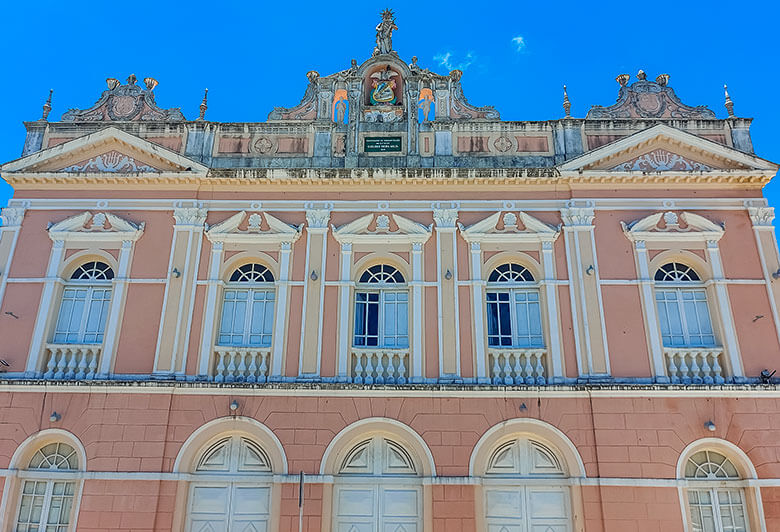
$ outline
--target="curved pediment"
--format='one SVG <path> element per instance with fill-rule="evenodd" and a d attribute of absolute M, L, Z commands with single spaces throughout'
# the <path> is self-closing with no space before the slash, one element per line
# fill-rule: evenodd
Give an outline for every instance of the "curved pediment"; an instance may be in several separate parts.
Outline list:
<path fill-rule="evenodd" d="M 137 224 L 108 212 L 93 213 L 86 211 L 80 214 L 73 216 L 49 226 L 48 231 L 49 236 L 52 240 L 75 241 L 134 241 L 141 237 L 145 228 L 145 223 Z"/>
<path fill-rule="evenodd" d="M 368 214 L 337 228 L 333 225 L 333 236 L 339 243 L 356 244 L 379 244 L 386 243 L 421 244 L 427 241 L 432 233 L 432 225 L 427 227 L 419 223 L 396 214 Z"/>
<path fill-rule="evenodd" d="M 293 242 L 297 241 L 301 234 L 301 228 L 290 225 L 265 212 L 255 212 L 250 214 L 245 211 L 241 211 L 218 223 L 213 225 L 206 230 L 205 235 L 211 242 L 234 243 L 274 243 Z"/>

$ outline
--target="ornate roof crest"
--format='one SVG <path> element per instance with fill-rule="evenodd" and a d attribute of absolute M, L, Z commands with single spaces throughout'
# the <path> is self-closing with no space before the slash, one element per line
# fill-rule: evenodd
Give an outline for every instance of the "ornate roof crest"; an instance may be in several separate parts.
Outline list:
<path fill-rule="evenodd" d="M 645 71 L 640 70 L 637 75 L 637 81 L 628 86 L 628 82 L 631 77 L 627 74 L 620 74 L 616 79 L 620 86 L 618 98 L 615 104 L 609 107 L 593 106 L 585 117 L 589 119 L 608 118 L 693 118 L 716 119 L 715 113 L 705 106 L 692 107 L 682 103 L 672 88 L 668 86 L 669 74 L 662 74 L 656 77 L 655 81 L 648 81 Z"/>
<path fill-rule="evenodd" d="M 132 73 L 123 86 L 117 78 L 107 78 L 108 90 L 104 91 L 98 101 L 91 107 L 85 110 L 71 109 L 64 113 L 61 120 L 66 121 L 183 121 L 186 120 L 179 108 L 163 109 L 156 105 L 153 90 L 158 85 L 158 81 L 150 77 L 144 78 L 145 90 L 137 85 L 137 77 Z"/>

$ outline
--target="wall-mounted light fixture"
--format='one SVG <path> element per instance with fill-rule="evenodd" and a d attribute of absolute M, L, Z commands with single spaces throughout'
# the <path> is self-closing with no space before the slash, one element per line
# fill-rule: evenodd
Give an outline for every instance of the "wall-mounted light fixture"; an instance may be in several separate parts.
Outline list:
<path fill-rule="evenodd" d="M 171 273 L 173 277 L 178 278 L 182 277 L 181 276 L 181 272 L 177 269 L 179 268 L 174 268 Z"/>
<path fill-rule="evenodd" d="M 446 280 L 451 280 L 453 276 L 450 270 L 448 269 L 447 269 L 444 276 Z"/>
<path fill-rule="evenodd" d="M 711 421 L 707 421 L 704 425 L 710 432 L 714 432 L 716 429 L 716 425 Z"/>
<path fill-rule="evenodd" d="M 771 275 L 775 280 L 780 279 L 780 267 L 779 269 L 771 274 Z"/>
<path fill-rule="evenodd" d="M 586 274 L 590 276 L 591 275 L 593 275 L 594 270 L 594 266 L 590 264 L 586 270 Z"/>
<path fill-rule="evenodd" d="M 60 421 L 61 419 L 61 414 L 60 414 L 55 411 L 53 411 L 50 416 L 49 418 L 50 422 L 54 423 Z"/>
<path fill-rule="evenodd" d="M 237 400 L 233 400 L 230 404 L 229 409 L 234 412 L 239 408 L 239 404 Z"/>
<path fill-rule="evenodd" d="M 318 276 L 315 270 L 312 270 L 310 277 L 312 281 L 317 281 L 318 277 Z"/>

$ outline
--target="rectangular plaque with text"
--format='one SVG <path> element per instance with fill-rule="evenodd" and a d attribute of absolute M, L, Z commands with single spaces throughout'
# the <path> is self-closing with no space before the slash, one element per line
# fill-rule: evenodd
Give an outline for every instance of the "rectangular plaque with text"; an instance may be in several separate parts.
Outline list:
<path fill-rule="evenodd" d="M 364 137 L 364 152 L 401 152 L 402 142 L 401 137 Z"/>

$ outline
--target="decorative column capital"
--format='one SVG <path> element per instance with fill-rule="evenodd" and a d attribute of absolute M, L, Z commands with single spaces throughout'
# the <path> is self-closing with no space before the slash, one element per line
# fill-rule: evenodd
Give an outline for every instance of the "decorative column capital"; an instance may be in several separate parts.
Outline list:
<path fill-rule="evenodd" d="M 353 247 L 353 246 L 352 242 L 343 242 L 341 245 L 341 252 L 345 254 L 352 253 Z"/>
<path fill-rule="evenodd" d="M 455 229 L 458 216 L 458 212 L 457 209 L 443 209 L 433 208 L 433 215 L 437 229 Z"/>
<path fill-rule="evenodd" d="M 563 222 L 565 226 L 585 227 L 592 227 L 595 214 L 593 201 L 581 201 L 573 200 L 568 202 L 566 208 L 561 209 L 561 214 Z"/>
<path fill-rule="evenodd" d="M 331 211 L 330 209 L 311 209 L 306 211 L 306 217 L 308 228 L 311 232 L 312 229 L 327 230 Z"/>
<path fill-rule="evenodd" d="M 207 209 L 199 207 L 177 207 L 174 208 L 174 214 L 175 224 L 178 226 L 189 226 L 197 228 L 202 228 L 204 225 L 208 211 Z"/>
<path fill-rule="evenodd" d="M 749 216 L 754 227 L 772 227 L 775 216 L 774 209 L 773 207 L 763 206 L 748 206 L 747 208 Z"/>
<path fill-rule="evenodd" d="M 6 207 L 1 209 L 0 210 L 0 220 L 2 223 L 2 227 L 7 228 L 13 228 L 20 227 L 24 216 L 25 210 L 23 207 Z"/>

